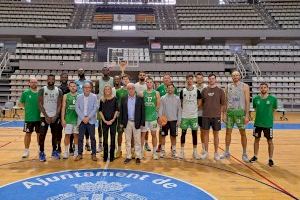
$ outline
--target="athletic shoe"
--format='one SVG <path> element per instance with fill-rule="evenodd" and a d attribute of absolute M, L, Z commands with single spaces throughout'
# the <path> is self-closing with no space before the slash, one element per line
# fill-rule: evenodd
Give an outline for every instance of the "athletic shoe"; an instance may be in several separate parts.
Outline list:
<path fill-rule="evenodd" d="M 166 154 L 165 150 L 161 150 L 160 152 L 160 156 L 161 158 L 165 158 Z"/>
<path fill-rule="evenodd" d="M 60 155 L 58 151 L 54 151 L 53 153 L 52 151 L 52 157 L 57 160 L 61 159 L 60 158 Z"/>
<path fill-rule="evenodd" d="M 151 149 L 149 145 L 147 144 L 149 143 L 145 143 L 144 148 L 145 151 L 151 151 Z"/>
<path fill-rule="evenodd" d="M 193 151 L 193 158 L 197 160 L 201 159 L 200 158 L 200 157 L 196 151 Z"/>
<path fill-rule="evenodd" d="M 230 152 L 226 152 L 226 150 L 220 157 L 220 159 L 229 159 L 231 155 Z"/>
<path fill-rule="evenodd" d="M 127 158 L 124 160 L 124 164 L 128 164 L 131 160 L 132 159 Z"/>
<path fill-rule="evenodd" d="M 74 151 L 73 155 L 74 157 L 78 156 L 78 151 Z M 70 153 L 70 155 L 71 155 L 71 154 Z"/>
<path fill-rule="evenodd" d="M 117 159 L 118 158 L 122 157 L 122 151 L 121 150 L 117 150 L 115 158 Z"/>
<path fill-rule="evenodd" d="M 156 152 L 160 152 L 161 150 L 161 145 L 159 144 L 157 149 Z"/>
<path fill-rule="evenodd" d="M 172 158 L 175 159 L 177 158 L 176 151 L 177 150 L 172 150 L 171 153 Z"/>
<path fill-rule="evenodd" d="M 63 159 L 68 159 L 69 157 L 69 152 L 64 152 Z"/>
<path fill-rule="evenodd" d="M 254 162 L 258 160 L 259 159 L 255 156 L 254 156 L 248 161 L 250 162 Z"/>
<path fill-rule="evenodd" d="M 268 165 L 271 167 L 275 164 L 274 163 L 272 159 L 269 159 Z"/>
<path fill-rule="evenodd" d="M 243 154 L 242 156 L 242 160 L 247 163 L 249 162 L 249 160 L 247 154 Z"/>
<path fill-rule="evenodd" d="M 178 156 L 179 159 L 184 159 L 184 151 L 180 151 L 180 152 Z"/>
<path fill-rule="evenodd" d="M 100 142 L 98 146 L 97 153 L 104 151 L 103 150 L 103 144 L 101 143 Z"/>
<path fill-rule="evenodd" d="M 93 161 L 97 161 L 97 158 L 95 154 L 91 155 L 92 162 Z"/>
<path fill-rule="evenodd" d="M 85 146 L 85 150 L 90 151 L 91 151 L 91 148 L 89 144 L 87 143 Z"/>
<path fill-rule="evenodd" d="M 83 159 L 82 155 L 77 155 L 74 160 L 74 161 L 78 161 L 82 159 Z"/>
<path fill-rule="evenodd" d="M 219 161 L 220 159 L 220 157 L 218 153 L 214 153 L 214 160 Z"/>
<path fill-rule="evenodd" d="M 200 158 L 200 159 L 204 160 L 207 159 L 208 155 L 208 152 L 206 151 L 202 151 Z"/>
<path fill-rule="evenodd" d="M 29 156 L 29 150 L 27 149 L 25 149 L 23 154 L 22 157 L 23 158 L 28 158 Z"/>
<path fill-rule="evenodd" d="M 138 165 L 141 164 L 141 161 L 138 157 L 136 160 L 136 164 Z"/>
<path fill-rule="evenodd" d="M 153 155 L 153 159 L 156 160 L 158 160 L 159 159 L 157 153 L 154 153 Z"/>
<path fill-rule="evenodd" d="M 39 159 L 41 162 L 45 162 L 46 160 L 46 156 L 44 152 L 40 152 L 39 155 Z"/>

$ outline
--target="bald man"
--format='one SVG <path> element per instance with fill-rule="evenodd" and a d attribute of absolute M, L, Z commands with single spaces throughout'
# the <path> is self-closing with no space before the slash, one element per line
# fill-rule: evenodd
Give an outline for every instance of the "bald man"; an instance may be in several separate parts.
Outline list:
<path fill-rule="evenodd" d="M 225 152 L 221 157 L 221 159 L 230 157 L 229 149 L 231 141 L 231 136 L 234 125 L 236 125 L 239 130 L 241 137 L 242 149 L 243 147 L 242 160 L 245 162 L 249 162 L 246 149 L 247 147 L 247 139 L 245 130 L 246 126 L 249 121 L 250 94 L 248 85 L 240 81 L 242 77 L 238 71 L 232 71 L 232 82 L 225 88 L 226 108 L 225 107 L 226 112 L 223 113 L 223 120 L 226 124 L 226 136 L 225 141 L 226 145 Z"/>
<path fill-rule="evenodd" d="M 127 156 L 126 154 L 126 158 L 124 162 L 126 164 L 130 162 L 132 158 L 131 148 L 132 148 L 131 142 L 132 136 L 134 139 L 134 146 L 135 152 L 136 164 L 140 164 L 141 162 L 141 126 L 145 126 L 145 111 L 144 102 L 142 97 L 136 95 L 135 89 L 135 85 L 132 83 L 128 83 L 127 86 L 128 95 L 127 95 L 121 99 L 120 110 L 120 122 L 122 127 L 125 127 L 126 150 Z"/>
<path fill-rule="evenodd" d="M 39 141 L 40 127 L 40 110 L 38 104 L 38 96 L 37 83 L 37 79 L 32 77 L 29 81 L 29 88 L 27 89 L 23 92 L 19 101 L 19 105 L 25 108 L 25 118 L 24 120 L 25 122 L 23 131 L 25 132 L 24 142 L 25 148 L 22 158 L 26 158 L 29 157 L 29 148 L 31 140 L 31 135 L 33 131 L 35 131 L 37 135 L 37 141 Z"/>

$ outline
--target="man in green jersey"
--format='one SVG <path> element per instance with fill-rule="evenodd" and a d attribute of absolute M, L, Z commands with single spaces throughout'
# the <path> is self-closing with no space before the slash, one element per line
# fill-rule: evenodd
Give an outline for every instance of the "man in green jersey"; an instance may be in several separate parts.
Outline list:
<path fill-rule="evenodd" d="M 167 89 L 168 85 L 172 84 L 172 80 L 170 75 L 171 74 L 167 73 L 165 75 L 164 73 L 163 79 L 163 83 L 159 86 L 158 86 L 156 90 L 158 91 L 161 97 L 163 96 L 167 93 Z M 160 129 L 159 140 L 159 144 L 157 150 L 157 152 L 160 152 L 161 150 L 161 143 L 162 137 L 161 132 L 162 132 Z M 173 94 L 178 95 L 178 92 L 176 86 Z"/>
<path fill-rule="evenodd" d="M 122 77 L 123 88 L 122 86 L 121 88 L 116 90 L 116 97 L 118 102 L 118 106 L 120 107 L 121 99 L 127 96 L 128 94 L 127 88 L 126 87 L 129 82 L 130 84 L 129 76 L 125 74 Z M 120 123 L 118 119 L 117 133 L 118 131 L 118 147 L 115 158 L 118 158 L 122 156 L 121 146 L 122 142 L 122 135 L 124 131 L 124 127 L 122 127 L 121 128 Z"/>
<path fill-rule="evenodd" d="M 152 138 L 153 152 L 153 158 L 154 160 L 158 160 L 158 156 L 156 151 L 157 147 L 157 138 L 156 134 L 158 126 L 157 120 L 158 116 L 157 112 L 159 108 L 160 104 L 160 97 L 159 92 L 154 90 L 153 87 L 153 79 L 148 77 L 146 81 L 147 89 L 143 91 L 142 96 L 144 100 L 145 110 L 145 125 L 142 129 L 141 141 L 142 147 L 142 151 L 143 153 L 145 136 L 148 131 L 151 131 Z"/>
<path fill-rule="evenodd" d="M 19 103 L 20 103 L 20 106 L 24 106 L 25 112 L 25 118 L 24 120 L 25 122 L 23 131 L 26 133 L 24 138 L 24 142 L 25 148 L 22 158 L 27 158 L 29 155 L 29 148 L 31 140 L 31 134 L 34 130 L 37 134 L 37 142 L 39 141 L 40 127 L 40 111 L 38 105 L 38 99 L 37 80 L 34 78 L 30 78 L 29 83 L 30 88 L 24 91 L 21 96 Z"/>
<path fill-rule="evenodd" d="M 250 160 L 250 162 L 255 162 L 259 158 L 257 158 L 259 147 L 259 143 L 262 131 L 263 133 L 264 131 L 264 136 L 266 137 L 268 144 L 269 159 L 268 164 L 269 166 L 273 166 L 274 164 L 272 157 L 273 157 L 274 146 L 273 143 L 273 130 L 274 112 L 277 108 L 277 101 L 276 97 L 273 96 L 268 94 L 269 88 L 267 83 L 261 83 L 260 86 L 260 94 L 253 99 L 253 108 L 254 108 L 256 112 L 256 116 L 255 118 L 253 136 L 255 137 L 254 148 L 254 155 Z"/>
<path fill-rule="evenodd" d="M 64 141 L 65 145 L 65 152 L 63 158 L 66 159 L 69 157 L 70 139 L 70 137 L 73 133 L 74 139 L 75 149 L 74 154 L 75 158 L 78 154 L 78 134 L 79 132 L 77 122 L 77 114 L 75 108 L 77 97 L 77 87 L 75 82 L 71 81 L 69 84 L 70 93 L 64 94 L 62 103 L 61 118 L 62 126 L 64 127 L 65 133 L 65 137 Z"/>

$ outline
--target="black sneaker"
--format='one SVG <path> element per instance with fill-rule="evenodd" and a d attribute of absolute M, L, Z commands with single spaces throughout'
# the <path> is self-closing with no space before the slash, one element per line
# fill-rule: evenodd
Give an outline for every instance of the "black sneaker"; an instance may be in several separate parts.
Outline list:
<path fill-rule="evenodd" d="M 255 156 L 253 156 L 249 161 L 249 162 L 253 162 L 257 161 L 258 158 Z"/>
<path fill-rule="evenodd" d="M 132 159 L 127 158 L 124 160 L 124 164 L 128 164 L 131 160 Z"/>
<path fill-rule="evenodd" d="M 269 159 L 268 165 L 271 167 L 275 164 L 274 163 L 272 159 Z"/>
<path fill-rule="evenodd" d="M 136 160 L 136 164 L 138 165 L 142 162 L 141 161 L 138 157 Z"/>

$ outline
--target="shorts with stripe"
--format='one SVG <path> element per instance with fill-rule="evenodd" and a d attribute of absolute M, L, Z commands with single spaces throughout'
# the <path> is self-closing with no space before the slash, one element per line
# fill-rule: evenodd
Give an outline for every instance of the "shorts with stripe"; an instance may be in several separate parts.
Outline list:
<path fill-rule="evenodd" d="M 253 136 L 256 138 L 260 138 L 261 136 L 262 131 L 264 133 L 264 137 L 269 140 L 272 139 L 273 139 L 273 130 L 272 128 L 268 128 L 258 127 L 256 125 L 253 131 Z"/>

